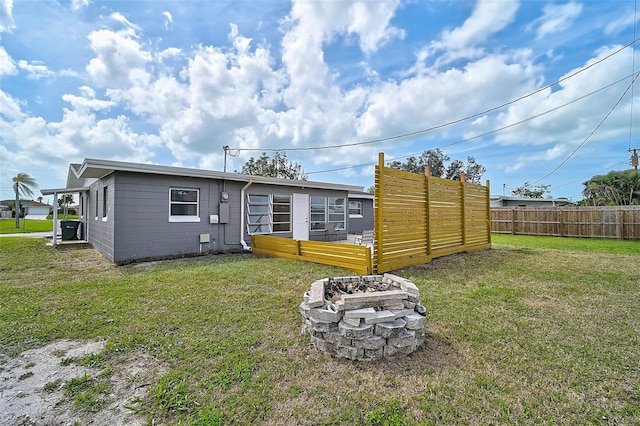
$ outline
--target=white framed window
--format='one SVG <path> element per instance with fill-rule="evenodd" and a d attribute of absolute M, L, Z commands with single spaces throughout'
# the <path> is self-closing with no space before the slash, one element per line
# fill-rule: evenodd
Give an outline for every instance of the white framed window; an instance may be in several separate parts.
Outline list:
<path fill-rule="evenodd" d="M 291 195 L 263 194 L 247 194 L 247 230 L 249 234 L 266 234 L 291 231 Z"/>
<path fill-rule="evenodd" d="M 328 222 L 331 222 L 335 224 L 334 229 L 339 230 L 345 230 L 345 199 L 337 197 L 330 197 L 327 199 L 328 203 Z"/>
<path fill-rule="evenodd" d="M 310 199 L 311 221 L 311 230 L 319 231 L 326 230 L 326 224 L 330 222 L 335 224 L 334 229 L 339 230 L 344 230 L 346 217 L 345 198 L 339 197 L 324 197 L 312 196 Z"/>
<path fill-rule="evenodd" d="M 326 197 L 310 196 L 310 202 L 311 230 L 326 230 Z"/>
<path fill-rule="evenodd" d="M 170 188 L 169 193 L 169 222 L 200 222 L 199 209 L 199 189 L 179 188 Z"/>
<path fill-rule="evenodd" d="M 362 201 L 349 201 L 349 206 L 348 213 L 350 218 L 363 218 L 363 205 Z"/>
<path fill-rule="evenodd" d="M 291 232 L 291 206 L 292 204 L 290 195 L 280 195 L 272 194 L 272 212 L 273 232 Z"/>
<path fill-rule="evenodd" d="M 106 223 L 108 216 L 109 205 L 108 200 L 108 186 L 104 186 L 103 188 L 102 207 L 102 221 Z"/>
<path fill-rule="evenodd" d="M 269 195 L 247 194 L 247 229 L 249 234 L 267 234 L 271 233 L 271 207 Z"/>

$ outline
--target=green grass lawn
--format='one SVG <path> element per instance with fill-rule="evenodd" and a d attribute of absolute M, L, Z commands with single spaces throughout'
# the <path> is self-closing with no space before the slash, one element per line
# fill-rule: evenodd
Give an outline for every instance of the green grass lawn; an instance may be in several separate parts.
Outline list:
<path fill-rule="evenodd" d="M 15 234 L 20 233 L 43 232 L 52 232 L 53 226 L 53 220 L 30 220 L 20 219 L 20 227 L 16 228 L 15 218 L 11 219 L 0 219 L 0 234 Z"/>
<path fill-rule="evenodd" d="M 339 268 L 245 254 L 224 255 L 115 267 L 87 246 L 45 247 L 45 239 L 0 238 L 0 353 L 11 355 L 61 339 L 109 339 L 105 352 L 86 360 L 111 375 L 125 360 L 144 355 L 165 368 L 163 375 L 148 386 L 149 394 L 137 406 L 153 424 L 344 424 L 395 425 L 428 424 L 640 424 L 640 269 L 640 242 L 501 236 L 494 236 L 494 249 L 439 258 L 423 265 L 394 272 L 415 282 L 421 291 L 421 300 L 428 310 L 425 344 L 410 356 L 394 361 L 363 363 L 334 359 L 310 347 L 308 336 L 301 336 L 299 306 L 303 294 L 317 278 L 352 274 Z"/>

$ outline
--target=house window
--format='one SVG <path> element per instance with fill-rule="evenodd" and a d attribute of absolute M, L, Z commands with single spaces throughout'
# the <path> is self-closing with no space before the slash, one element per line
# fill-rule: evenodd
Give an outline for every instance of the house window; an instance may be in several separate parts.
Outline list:
<path fill-rule="evenodd" d="M 328 200 L 328 210 L 329 214 L 328 221 L 329 222 L 335 223 L 335 230 L 345 230 L 345 198 L 330 197 L 326 200 Z"/>
<path fill-rule="evenodd" d="M 287 195 L 247 194 L 247 231 L 251 234 L 266 234 L 280 232 L 291 232 L 291 197 Z"/>
<path fill-rule="evenodd" d="M 362 218 L 363 216 L 363 205 L 362 201 L 349 201 L 349 209 L 348 213 L 350 218 Z"/>
<path fill-rule="evenodd" d="M 105 221 L 107 220 L 108 210 L 108 186 L 104 186 L 103 189 L 102 210 L 102 220 Z"/>
<path fill-rule="evenodd" d="M 326 230 L 326 198 L 322 197 L 312 196 L 310 199 L 311 221 L 311 230 Z"/>
<path fill-rule="evenodd" d="M 313 196 L 310 201 L 311 217 L 311 230 L 326 230 L 326 223 L 331 222 L 335 224 L 335 230 L 345 230 L 345 199 L 338 197 L 319 197 Z"/>
<path fill-rule="evenodd" d="M 199 211 L 199 189 L 171 188 L 170 191 L 170 209 L 169 222 L 200 222 Z"/>
<path fill-rule="evenodd" d="M 98 195 L 99 197 L 99 192 L 97 189 L 95 192 L 95 220 L 99 219 L 98 218 L 99 212 L 99 200 Z"/>
<path fill-rule="evenodd" d="M 291 231 L 291 197 L 286 195 L 274 195 L 272 196 L 273 224 L 273 232 L 287 232 Z"/>
<path fill-rule="evenodd" d="M 271 206 L 269 200 L 269 195 L 264 195 L 248 194 L 247 228 L 250 234 L 266 234 L 271 233 Z"/>

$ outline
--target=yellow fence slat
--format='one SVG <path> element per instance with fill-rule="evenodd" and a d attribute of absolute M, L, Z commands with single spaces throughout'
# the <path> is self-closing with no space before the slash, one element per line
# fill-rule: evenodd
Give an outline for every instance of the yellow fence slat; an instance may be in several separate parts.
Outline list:
<path fill-rule="evenodd" d="M 376 168 L 375 217 L 376 241 L 376 269 L 378 273 L 427 262 L 433 257 L 465 251 L 490 248 L 491 222 L 489 204 L 489 182 L 486 186 L 466 183 L 463 179 L 456 181 L 411 173 L 389 168 L 384 166 L 384 156 L 381 152 Z"/>
<path fill-rule="evenodd" d="M 360 274 L 369 274 L 373 273 L 371 250 L 370 247 L 345 244 L 294 240 L 286 238 L 263 235 L 252 235 L 252 251 L 257 254 L 261 254 L 276 257 L 314 262 L 346 268 Z"/>

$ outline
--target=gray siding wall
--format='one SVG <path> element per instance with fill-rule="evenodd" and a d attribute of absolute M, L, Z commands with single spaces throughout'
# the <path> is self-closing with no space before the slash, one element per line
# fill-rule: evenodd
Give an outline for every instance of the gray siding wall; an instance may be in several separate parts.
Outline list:
<path fill-rule="evenodd" d="M 86 215 L 87 238 L 94 248 L 101 252 L 103 255 L 112 261 L 115 261 L 114 250 L 114 218 L 113 203 L 115 191 L 114 176 L 110 175 L 105 178 L 98 181 L 90 186 L 88 209 Z M 107 198 L 107 209 L 105 218 L 104 203 L 105 187 Z"/>
<path fill-rule="evenodd" d="M 235 182 L 223 182 L 210 179 L 188 178 L 118 172 L 116 176 L 116 224 L 115 228 L 116 254 L 114 261 L 118 263 L 139 259 L 180 255 L 241 248 L 240 241 L 240 203 L 239 194 L 242 184 Z M 171 188 L 199 189 L 199 212 L 200 222 L 169 222 L 169 200 Z M 228 201 L 230 211 L 229 224 L 210 224 L 210 215 L 220 215 L 220 194 L 223 189 L 231 195 Z M 207 235 L 210 242 L 200 243 L 200 235 Z"/>
<path fill-rule="evenodd" d="M 124 263 L 137 260 L 224 250 L 241 250 L 241 190 L 247 183 L 187 177 L 182 177 L 123 172 L 116 172 L 92 184 L 88 195 L 86 232 L 88 240 L 96 249 L 115 263 Z M 199 189 L 199 212 L 200 222 L 169 222 L 170 198 L 170 188 Z M 257 184 L 251 184 L 245 193 L 289 195 L 300 193 L 328 197 L 341 197 L 347 199 L 347 193 L 342 191 L 315 189 L 304 189 L 297 187 Z M 223 191 L 228 193 L 229 223 L 210 224 L 210 215 L 220 215 L 220 196 Z M 106 217 L 102 218 L 103 195 L 105 186 L 108 194 L 107 205 L 109 210 Z M 310 240 L 324 240 L 326 236 L 324 231 L 311 231 Z M 251 245 L 251 235 L 247 232 L 245 223 L 243 237 L 247 244 Z M 273 235 L 291 238 L 293 232 L 281 232 Z M 208 235 L 209 243 L 200 243 L 200 235 Z M 96 217 L 96 204 L 99 212 Z"/>
<path fill-rule="evenodd" d="M 350 200 L 362 202 L 362 218 L 348 218 L 349 232 L 355 234 L 361 234 L 365 230 L 374 230 L 374 214 L 373 199 L 367 199 L 351 198 Z"/>

